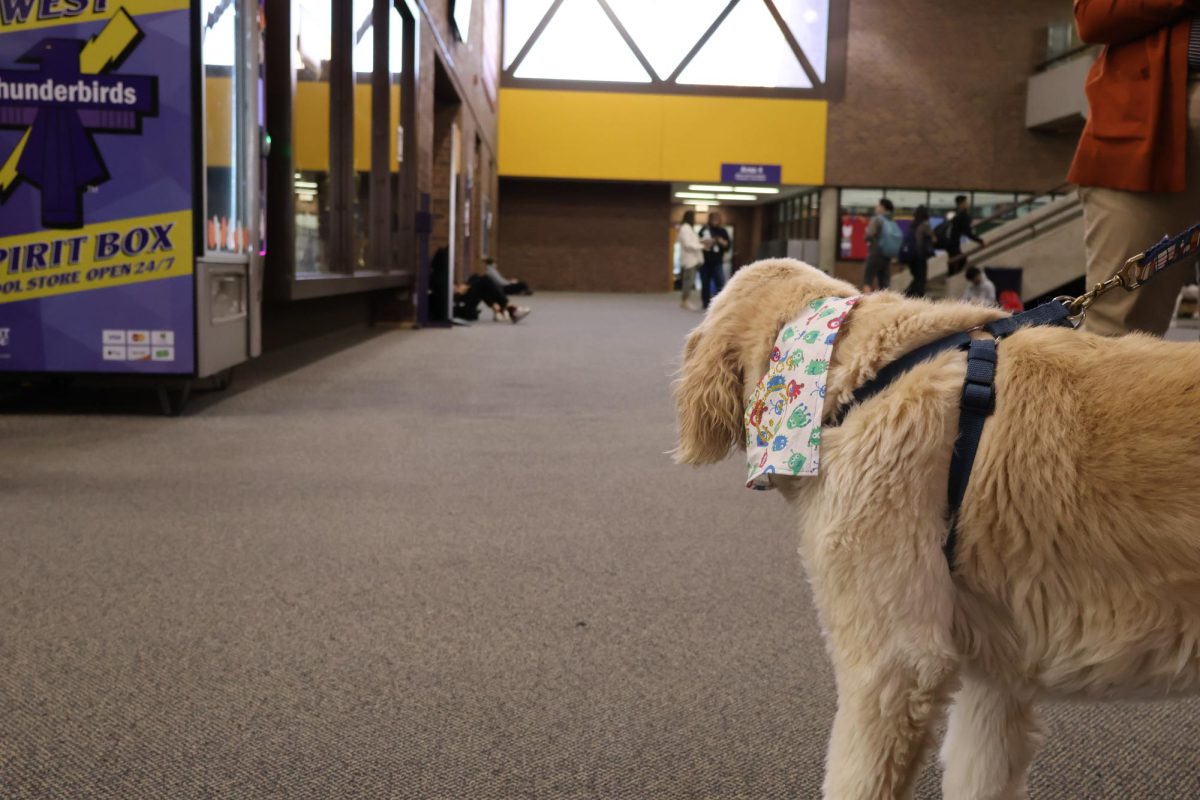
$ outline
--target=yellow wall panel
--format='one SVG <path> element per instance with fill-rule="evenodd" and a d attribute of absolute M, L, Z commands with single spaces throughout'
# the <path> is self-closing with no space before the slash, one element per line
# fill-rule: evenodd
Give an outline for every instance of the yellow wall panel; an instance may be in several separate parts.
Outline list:
<path fill-rule="evenodd" d="M 369 172 L 371 168 L 371 120 L 372 116 L 371 101 L 371 87 L 369 83 L 356 83 L 353 88 L 353 161 L 355 170 L 361 172 Z"/>
<path fill-rule="evenodd" d="M 231 115 L 230 100 L 230 79 L 223 77 L 205 77 L 205 107 L 206 141 L 208 164 L 214 167 L 227 167 L 231 165 L 230 138 Z"/>
<path fill-rule="evenodd" d="M 293 116 L 294 168 L 299 171 L 327 172 L 329 161 L 329 87 L 327 83 L 302 81 L 296 84 Z"/>
<path fill-rule="evenodd" d="M 499 157 L 501 174 L 534 177 L 583 177 L 597 179 L 658 180 L 662 172 L 662 96 L 649 94 L 629 94 L 501 89 L 499 109 Z"/>
<path fill-rule="evenodd" d="M 824 184 L 827 102 L 807 100 L 516 89 L 501 89 L 499 116 L 500 173 L 507 176 L 668 181 L 717 181 L 721 163 L 781 164 L 784 183 L 803 185 Z"/>
<path fill-rule="evenodd" d="M 321 82 L 299 82 L 297 88 L 294 116 L 296 144 L 296 170 L 328 172 L 329 152 L 329 84 Z M 231 162 L 229 133 L 231 124 L 230 91 L 230 77 L 211 76 L 205 78 L 206 108 L 206 129 L 209 166 L 228 167 Z M 357 171 L 370 172 L 370 147 L 371 97 L 369 84 L 355 84 L 354 164 Z M 400 166 L 396 159 L 400 101 L 400 87 L 394 83 L 391 87 L 391 105 L 389 117 L 389 161 L 392 172 L 398 172 Z"/>

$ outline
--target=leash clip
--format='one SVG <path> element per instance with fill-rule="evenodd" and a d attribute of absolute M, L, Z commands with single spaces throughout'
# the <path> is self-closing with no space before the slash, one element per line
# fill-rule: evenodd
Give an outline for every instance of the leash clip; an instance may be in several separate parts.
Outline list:
<path fill-rule="evenodd" d="M 1100 297 L 1113 289 L 1120 287 L 1129 290 L 1141 285 L 1140 281 L 1131 285 L 1126 281 L 1133 280 L 1126 275 L 1137 266 L 1140 255 L 1132 258 L 1112 277 L 1096 285 L 1089 291 L 1077 297 L 1063 296 L 1056 297 L 1055 301 L 1060 302 L 1067 307 L 1069 316 L 1081 320 L 1090 306 Z"/>
<path fill-rule="evenodd" d="M 1139 267 L 1143 266 L 1143 261 L 1146 257 L 1146 253 L 1142 252 L 1128 259 L 1114 277 L 1119 280 L 1119 285 L 1127 291 L 1131 291 L 1143 285 L 1153 275 L 1146 275 Z"/>

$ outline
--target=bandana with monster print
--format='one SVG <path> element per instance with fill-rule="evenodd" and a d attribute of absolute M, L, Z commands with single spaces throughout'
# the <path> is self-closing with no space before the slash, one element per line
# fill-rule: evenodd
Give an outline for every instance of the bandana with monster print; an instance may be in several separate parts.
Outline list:
<path fill-rule="evenodd" d="M 784 326 L 778 336 L 770 356 L 770 365 L 751 397 L 745 413 L 746 443 L 749 473 L 748 488 L 772 489 L 771 474 L 810 476 L 818 473 L 822 413 L 830 356 L 838 333 L 847 315 L 860 298 L 825 297 L 812 301 L 800 316 Z"/>

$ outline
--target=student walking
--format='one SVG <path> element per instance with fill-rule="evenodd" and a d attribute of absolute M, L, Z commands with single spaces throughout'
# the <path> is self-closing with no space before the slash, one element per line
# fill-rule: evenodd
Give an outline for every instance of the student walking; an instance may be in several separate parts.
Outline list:
<path fill-rule="evenodd" d="M 865 234 L 868 245 L 868 255 L 865 265 L 862 285 L 864 293 L 869 293 L 874 288 L 885 290 L 890 287 L 891 261 L 900 254 L 903 237 L 899 227 L 892 218 L 894 207 L 892 201 L 886 198 L 881 198 L 876 206 L 875 215 L 868 225 Z"/>
<path fill-rule="evenodd" d="M 713 297 L 723 289 L 725 284 L 724 257 L 730 248 L 730 238 L 727 229 L 721 226 L 721 218 L 717 212 L 711 212 L 707 224 L 701 231 L 702 240 L 710 240 L 703 253 L 703 264 L 701 268 L 701 295 L 703 308 L 707 309 Z"/>
<path fill-rule="evenodd" d="M 704 251 L 705 245 L 695 230 L 695 214 L 694 210 L 688 210 L 684 214 L 678 229 L 679 259 L 681 282 L 681 308 L 690 308 L 689 299 L 695 289 L 697 268 L 704 262 Z"/>
<path fill-rule="evenodd" d="M 955 199 L 955 208 L 953 216 L 945 223 L 945 239 L 942 243 L 948 254 L 948 272 L 951 276 L 962 271 L 967 262 L 967 256 L 962 253 L 962 239 L 966 238 L 981 246 L 985 243 L 973 230 L 973 220 L 967 195 L 958 195 Z"/>
<path fill-rule="evenodd" d="M 907 263 L 913 278 L 904 293 L 911 297 L 924 297 L 926 292 L 928 260 L 934 251 L 934 236 L 930 221 L 930 215 L 926 206 L 921 205 L 916 208 L 906 237 L 903 250 L 905 255 L 901 260 Z"/>

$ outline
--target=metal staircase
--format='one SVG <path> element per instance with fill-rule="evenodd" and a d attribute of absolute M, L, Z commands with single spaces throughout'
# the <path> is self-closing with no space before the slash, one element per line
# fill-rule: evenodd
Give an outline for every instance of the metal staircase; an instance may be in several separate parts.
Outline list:
<path fill-rule="evenodd" d="M 969 264 L 982 267 L 1008 267 L 1022 269 L 1022 299 L 1026 301 L 1042 296 L 1082 277 L 1085 269 L 1082 207 L 1075 187 L 1063 184 L 1049 191 L 1027 197 L 976 224 L 976 229 L 985 241 L 982 247 L 968 242 L 964 248 Z M 948 276 L 948 257 L 943 253 L 929 260 L 928 291 L 931 296 L 958 297 L 965 288 L 966 281 L 961 272 L 953 276 Z M 893 277 L 892 288 L 901 292 L 909 284 L 912 274 L 905 272 Z"/>

